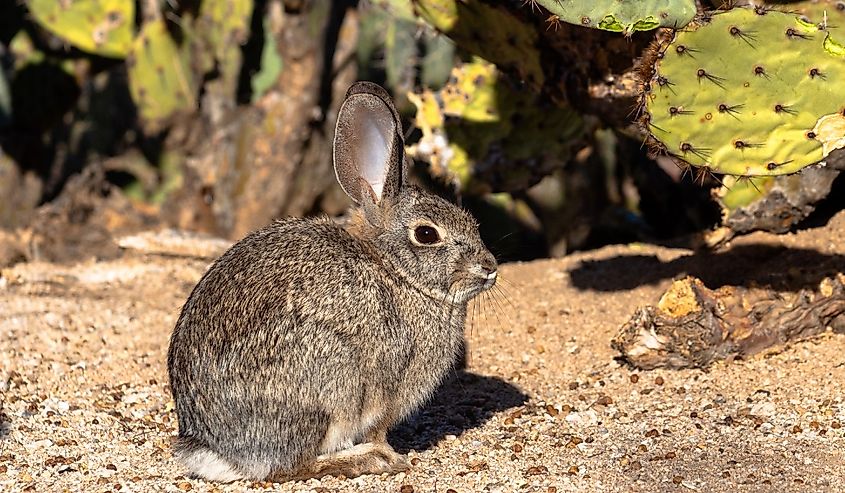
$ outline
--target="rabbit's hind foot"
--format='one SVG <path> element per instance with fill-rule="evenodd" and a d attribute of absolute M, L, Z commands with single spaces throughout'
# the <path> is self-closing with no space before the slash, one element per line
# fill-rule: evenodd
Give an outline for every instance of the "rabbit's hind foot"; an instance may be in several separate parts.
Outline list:
<path fill-rule="evenodd" d="M 371 442 L 357 445 L 347 449 L 329 454 L 320 455 L 310 464 L 304 467 L 297 475 L 297 479 L 317 478 L 329 475 L 351 478 L 367 474 L 380 474 L 384 473 L 393 474 L 407 470 L 409 466 L 404 456 L 397 453 L 386 443 L 376 443 Z"/>

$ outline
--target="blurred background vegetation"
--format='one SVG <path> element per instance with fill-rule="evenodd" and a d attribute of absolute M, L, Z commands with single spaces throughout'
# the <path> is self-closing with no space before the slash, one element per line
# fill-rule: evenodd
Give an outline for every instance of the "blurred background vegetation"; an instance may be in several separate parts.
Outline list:
<path fill-rule="evenodd" d="M 0 6 L 0 265 L 28 259 L 62 260 L 116 254 L 115 236 L 146 228 L 174 227 L 235 239 L 281 216 L 319 214 L 342 215 L 349 205 L 331 172 L 331 140 L 338 107 L 348 86 L 357 79 L 379 82 L 391 91 L 406 122 L 408 148 L 417 180 L 473 210 L 492 249 L 504 260 L 557 256 L 610 243 L 644 241 L 691 247 L 716 247 L 736 235 L 757 229 L 785 232 L 797 225 L 823 224 L 825 215 L 842 208 L 841 152 L 832 154 L 829 165 L 792 176 L 724 179 L 717 169 L 692 168 L 654 142 L 643 119 L 643 96 L 655 75 L 648 48 L 669 35 L 655 23 L 597 23 L 585 13 L 557 11 L 559 2 L 526 0 L 6 0 Z M 689 1 L 672 2 L 674 28 L 707 10 L 726 6 Z M 807 0 L 788 9 L 822 5 L 845 27 L 845 7 L 832 0 Z M 597 9 L 604 2 L 584 2 L 584 9 Z"/>

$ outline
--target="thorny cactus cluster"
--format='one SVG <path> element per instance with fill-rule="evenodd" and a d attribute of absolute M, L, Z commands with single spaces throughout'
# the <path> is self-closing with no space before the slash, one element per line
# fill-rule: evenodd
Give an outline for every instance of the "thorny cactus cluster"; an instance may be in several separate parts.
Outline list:
<path fill-rule="evenodd" d="M 543 59 L 553 60 L 543 42 L 557 33 L 585 27 L 633 36 L 639 31 L 653 30 L 655 41 L 634 64 L 639 80 L 639 94 L 633 94 L 630 121 L 640 126 L 621 128 L 618 122 L 605 123 L 624 133 L 639 127 L 638 138 L 647 142 L 654 155 L 666 156 L 683 168 L 694 167 L 700 176 L 733 175 L 741 180 L 731 180 L 718 195 L 726 224 L 731 213 L 765 200 L 768 193 L 805 182 L 779 177 L 825 161 L 833 151 L 845 147 L 845 72 L 845 2 L 838 0 L 809 0 L 777 5 L 738 6 L 724 10 L 696 10 L 696 2 L 685 0 L 603 0 L 592 2 L 576 0 L 526 0 L 500 4 L 478 0 L 391 0 L 452 39 L 460 49 L 495 64 L 497 69 L 523 85 L 520 89 L 507 91 L 508 84 L 467 86 L 465 111 L 471 114 L 476 101 L 497 101 L 498 106 L 514 108 L 509 112 L 491 112 L 486 121 L 489 129 L 499 128 L 504 119 L 530 121 L 531 104 L 525 93 L 538 93 L 569 110 L 565 95 L 548 91 L 549 73 Z M 438 93 L 424 92 L 413 97 L 418 109 L 416 120 L 424 135 L 418 156 L 461 182 L 464 190 L 472 191 L 471 181 L 491 183 L 491 177 L 481 172 L 490 150 L 486 145 L 467 146 L 465 128 L 474 117 L 448 109 L 449 87 Z M 510 163 L 512 176 L 532 167 L 506 153 L 496 168 L 500 178 Z M 835 171 L 824 178 L 825 184 L 806 196 L 789 195 L 790 201 L 818 200 L 829 191 Z M 794 206 L 792 212 L 778 212 L 790 224 L 806 216 L 813 207 Z M 522 147 L 537 155 L 545 151 L 547 156 L 557 151 L 523 142 Z M 608 61 L 575 59 L 581 66 Z M 592 126 L 602 115 L 584 115 Z M 549 173 L 552 168 L 535 168 L 534 172 Z M 570 150 L 567 146 L 562 162 L 571 157 Z M 783 230 L 783 226 L 764 226 L 771 230 Z M 537 179 L 522 181 L 519 186 L 534 183 Z M 522 128 L 524 122 L 503 127 Z M 741 196 L 741 205 L 730 198 Z"/>
<path fill-rule="evenodd" d="M 590 2 L 550 0 L 530 0 L 522 4 L 530 10 L 542 7 L 549 15 L 545 21 L 552 24 L 560 20 L 573 24 L 629 34 L 664 27 L 657 35 L 662 41 L 644 55 L 640 114 L 653 148 L 682 162 L 721 174 L 752 176 L 789 174 L 821 161 L 834 150 L 845 146 L 845 86 L 836 82 L 845 75 L 845 48 L 827 32 L 836 24 L 828 20 L 845 15 L 845 9 L 833 0 L 811 0 L 790 6 L 791 14 L 763 7 L 699 13 L 696 20 L 695 2 L 660 0 L 641 1 L 613 0 Z M 530 88 L 543 83 L 534 27 L 500 8 L 478 1 L 436 0 L 412 0 L 413 10 L 419 17 L 452 38 L 462 48 L 496 64 L 500 69 L 514 73 Z M 499 29 L 483 28 L 495 24 Z"/>
<path fill-rule="evenodd" d="M 553 170 L 562 166 L 570 157 L 574 144 L 583 134 L 583 118 L 567 106 L 543 105 L 532 92 L 516 91 L 501 77 L 495 66 L 480 59 L 453 69 L 449 82 L 439 92 L 425 91 L 418 95 L 410 95 L 417 110 L 415 124 L 424 132 L 421 140 L 409 149 L 411 155 L 430 162 L 437 173 L 455 179 L 465 192 L 515 191 L 527 189 Z"/>

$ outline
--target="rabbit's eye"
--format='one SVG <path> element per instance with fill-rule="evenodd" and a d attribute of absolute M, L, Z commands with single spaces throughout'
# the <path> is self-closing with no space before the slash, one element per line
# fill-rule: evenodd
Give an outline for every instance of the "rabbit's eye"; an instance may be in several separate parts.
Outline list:
<path fill-rule="evenodd" d="M 424 226 L 417 226 L 414 230 L 414 237 L 418 243 L 426 245 L 431 245 L 436 243 L 440 241 L 440 237 L 437 230 L 434 227 L 422 225 Z"/>

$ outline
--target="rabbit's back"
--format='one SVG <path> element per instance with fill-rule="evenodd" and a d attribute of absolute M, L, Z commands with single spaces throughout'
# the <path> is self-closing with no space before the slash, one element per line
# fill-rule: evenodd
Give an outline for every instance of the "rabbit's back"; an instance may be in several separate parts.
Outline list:
<path fill-rule="evenodd" d="M 377 309 L 386 292 L 369 289 L 381 283 L 380 271 L 371 254 L 347 232 L 327 219 L 310 218 L 280 220 L 245 237 L 215 262 L 198 284 L 185 306 L 183 316 L 205 325 L 205 330 L 215 332 L 205 335 L 231 340 L 255 330 L 257 324 L 270 323 L 284 314 L 300 317 L 342 320 L 348 320 L 350 309 L 365 311 Z M 366 293 L 377 295 L 361 298 L 361 288 L 367 288 Z"/>

